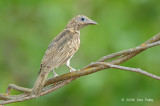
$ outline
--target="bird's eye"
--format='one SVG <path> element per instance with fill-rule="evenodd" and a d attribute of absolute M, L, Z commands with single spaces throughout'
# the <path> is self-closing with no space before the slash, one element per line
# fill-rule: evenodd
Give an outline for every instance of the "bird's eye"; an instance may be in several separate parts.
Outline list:
<path fill-rule="evenodd" d="M 85 18 L 81 17 L 83 18 L 80 18 L 81 21 L 85 21 Z"/>

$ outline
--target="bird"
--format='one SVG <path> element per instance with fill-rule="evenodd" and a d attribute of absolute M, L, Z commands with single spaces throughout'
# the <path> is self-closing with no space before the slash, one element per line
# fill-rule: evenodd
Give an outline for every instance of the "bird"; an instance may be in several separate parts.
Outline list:
<path fill-rule="evenodd" d="M 47 78 L 50 71 L 52 71 L 54 75 L 55 78 L 57 75 L 54 70 L 56 68 L 61 67 L 59 66 L 66 65 L 70 70 L 70 72 L 75 71 L 77 70 L 73 68 L 70 65 L 70 61 L 73 56 L 78 49 L 80 45 L 80 29 L 88 25 L 94 25 L 98 24 L 94 21 L 90 19 L 84 15 L 77 15 L 77 16 L 70 20 L 63 31 L 58 34 L 51 42 L 48 47 L 45 53 L 41 63 L 39 72 L 38 77 L 32 89 L 31 95 L 38 95 L 41 93 L 45 83 L 45 81 Z"/>

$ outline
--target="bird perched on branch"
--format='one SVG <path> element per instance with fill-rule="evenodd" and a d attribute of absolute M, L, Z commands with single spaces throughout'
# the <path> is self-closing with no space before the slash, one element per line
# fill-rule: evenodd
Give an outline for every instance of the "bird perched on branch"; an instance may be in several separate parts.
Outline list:
<path fill-rule="evenodd" d="M 49 72 L 52 70 L 54 74 L 54 76 L 58 76 L 57 75 L 54 70 L 54 68 L 57 68 L 62 65 L 66 64 L 66 65 L 70 70 L 71 71 L 76 71 L 75 69 L 70 66 L 70 60 L 75 53 L 78 49 L 80 44 L 80 29 L 88 25 L 93 25 L 97 24 L 95 21 L 91 20 L 85 16 L 83 15 L 79 15 L 69 21 L 64 30 L 61 32 L 53 39 L 45 53 L 45 54 L 42 60 L 40 69 L 38 78 L 37 79 L 32 90 L 31 95 L 39 95 L 42 91 L 42 89 L 45 83 L 45 81 L 47 77 Z"/>

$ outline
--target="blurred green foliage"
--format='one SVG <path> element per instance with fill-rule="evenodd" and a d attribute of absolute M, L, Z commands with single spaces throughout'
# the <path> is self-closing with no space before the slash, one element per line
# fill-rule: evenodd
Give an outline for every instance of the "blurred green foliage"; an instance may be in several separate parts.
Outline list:
<path fill-rule="evenodd" d="M 11 83 L 22 86 L 32 88 L 33 85 L 36 79 L 40 64 L 45 51 L 51 41 L 59 32 L 63 30 L 68 21 L 75 16 L 79 14 L 83 14 L 98 22 L 98 26 L 89 26 L 81 30 L 81 45 L 79 50 L 72 59 L 71 64 L 74 68 L 79 69 L 92 62 L 97 60 L 103 56 L 114 52 L 134 47 L 149 39 L 154 35 L 160 32 L 160 0 L 0 0 L 0 93 L 5 92 L 7 85 Z M 146 106 L 156 106 L 160 105 L 160 94 L 159 90 L 160 86 L 160 82 L 156 80 L 140 74 L 113 69 L 109 69 L 92 74 L 78 79 L 66 86 L 58 90 L 40 98 L 26 101 L 21 103 L 14 103 L 7 106 L 11 106 L 55 106 L 127 106 L 133 106 L 137 105 Z M 154 73 L 160 76 L 160 52 L 159 47 L 154 47 L 142 53 L 134 58 L 123 64 L 124 66 L 135 67 L 139 67 L 149 72 Z M 135 99 L 140 98 L 144 99 L 149 98 L 153 99 L 153 102 L 141 101 L 143 102 L 133 102 L 121 101 L 122 98 L 133 98 Z M 61 74 L 69 71 L 64 65 L 56 70 L 57 74 Z M 16 91 L 12 91 L 12 94 L 16 94 L 21 93 Z M 53 77 L 52 73 L 48 77 Z"/>

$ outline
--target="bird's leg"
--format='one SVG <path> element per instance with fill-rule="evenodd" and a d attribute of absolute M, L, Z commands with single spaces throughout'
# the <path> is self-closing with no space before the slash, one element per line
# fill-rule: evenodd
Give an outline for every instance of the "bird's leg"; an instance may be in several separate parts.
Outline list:
<path fill-rule="evenodd" d="M 59 75 L 55 73 L 54 69 L 52 69 L 52 71 L 54 75 L 54 77 L 58 76 Z"/>
<path fill-rule="evenodd" d="M 70 72 L 75 71 L 77 70 L 73 68 L 70 66 L 70 59 L 69 59 L 66 64 L 66 65 L 70 70 Z"/>

